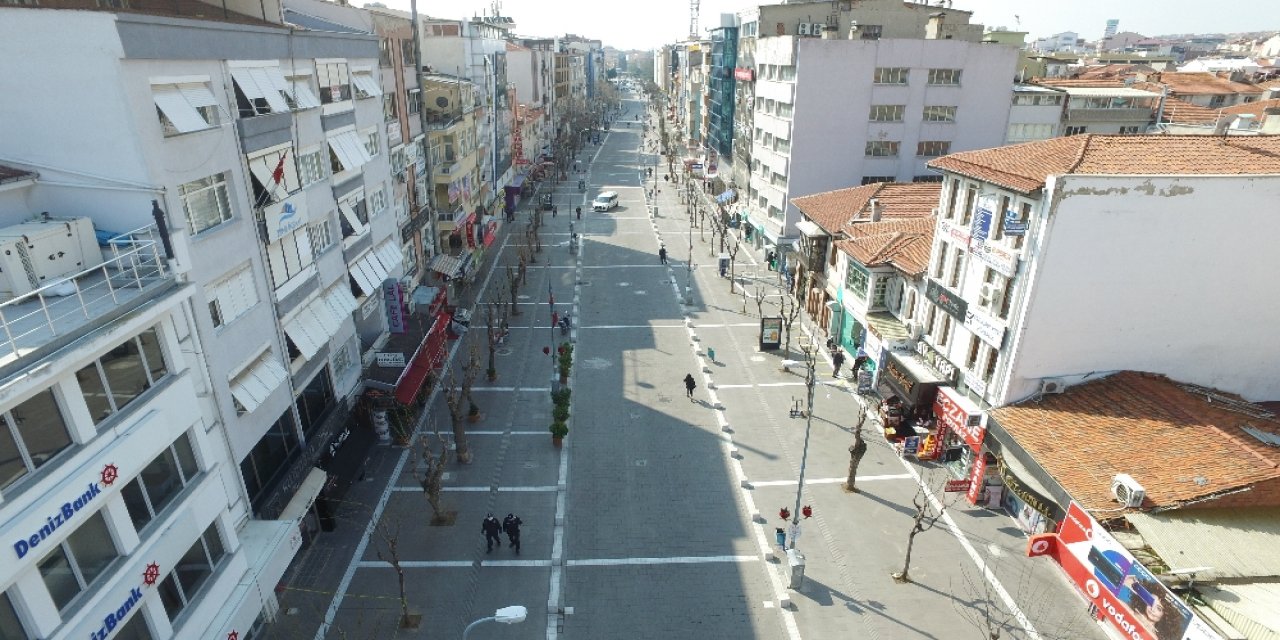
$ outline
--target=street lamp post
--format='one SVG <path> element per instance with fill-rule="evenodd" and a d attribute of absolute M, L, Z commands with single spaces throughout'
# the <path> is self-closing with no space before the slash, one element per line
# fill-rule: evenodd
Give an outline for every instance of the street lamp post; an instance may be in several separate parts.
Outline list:
<path fill-rule="evenodd" d="M 467 639 L 472 629 L 481 624 L 487 622 L 496 622 L 504 624 L 514 624 L 522 622 L 526 619 L 527 613 L 527 607 L 516 605 L 505 607 L 497 610 L 494 615 L 482 618 L 471 622 L 464 630 L 462 637 L 463 640 Z"/>
<path fill-rule="evenodd" d="M 806 385 L 807 389 L 807 399 L 805 436 L 799 473 L 797 490 L 792 520 L 793 533 L 790 537 L 788 548 L 794 550 L 799 530 L 799 522 L 801 515 L 801 503 L 804 484 L 813 413 L 813 406 L 816 382 L 815 356 L 813 347 L 811 343 L 805 350 L 807 365 Z"/>

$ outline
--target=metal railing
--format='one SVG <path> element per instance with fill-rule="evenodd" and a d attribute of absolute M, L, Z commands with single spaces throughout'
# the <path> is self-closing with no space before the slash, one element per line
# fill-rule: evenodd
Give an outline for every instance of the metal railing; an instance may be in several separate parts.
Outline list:
<path fill-rule="evenodd" d="M 135 296 L 127 294 L 127 290 L 141 291 L 149 285 L 168 278 L 160 239 L 154 224 L 117 235 L 107 241 L 104 252 L 111 256 L 98 265 L 60 279 L 0 304 L 0 361 L 20 360 L 26 353 L 62 334 L 71 332 L 119 305 L 124 300 Z"/>

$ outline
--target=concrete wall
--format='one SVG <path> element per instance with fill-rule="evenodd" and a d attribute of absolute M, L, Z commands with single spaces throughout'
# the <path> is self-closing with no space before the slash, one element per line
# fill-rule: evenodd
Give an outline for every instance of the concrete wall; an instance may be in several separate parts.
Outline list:
<path fill-rule="evenodd" d="M 1272 294 L 1280 264 L 1269 229 L 1275 228 L 1275 203 L 1280 197 L 1280 177 L 1171 177 L 1167 178 L 1071 176 L 1048 183 L 1053 199 L 1041 232 L 1044 238 L 1030 272 L 1032 290 L 1012 366 L 1008 399 L 1021 399 L 1038 389 L 1038 378 L 1127 368 L 1162 373 L 1175 379 L 1238 393 L 1250 401 L 1275 400 L 1280 376 L 1280 344 L 1273 329 L 1280 324 L 1280 305 Z"/>
<path fill-rule="evenodd" d="M 861 25 L 878 25 L 882 27 L 882 38 L 923 38 L 930 14 L 945 13 L 943 33 L 957 40 L 976 42 L 982 39 L 983 29 L 981 25 L 969 24 L 970 12 L 932 6 L 907 4 L 896 0 L 860 0 L 852 4 L 850 10 L 839 12 L 837 33 L 843 38 L 847 37 L 852 20 Z M 760 38 L 783 35 L 796 35 L 798 23 L 826 23 L 832 12 L 832 3 L 824 0 L 808 2 L 792 2 L 759 6 Z"/>

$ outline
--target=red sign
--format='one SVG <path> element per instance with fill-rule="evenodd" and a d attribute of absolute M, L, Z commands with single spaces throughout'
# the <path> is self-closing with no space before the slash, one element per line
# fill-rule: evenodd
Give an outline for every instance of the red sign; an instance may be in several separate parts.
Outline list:
<path fill-rule="evenodd" d="M 968 492 L 971 484 L 969 478 L 947 481 L 944 486 L 944 492 L 951 493 Z"/>
<path fill-rule="evenodd" d="M 467 246 L 470 248 L 476 248 L 475 239 L 474 220 L 468 220 L 465 229 Z"/>
<path fill-rule="evenodd" d="M 985 484 L 984 480 L 986 467 L 986 455 L 980 452 L 977 452 L 971 468 L 971 472 L 968 479 L 969 485 L 966 496 L 970 504 L 975 505 L 977 504 Z"/>
<path fill-rule="evenodd" d="M 736 80 L 750 81 L 754 81 L 754 69 L 750 68 L 735 68 L 734 72 L 734 76 Z"/>
<path fill-rule="evenodd" d="M 935 402 L 934 411 L 940 426 L 944 425 L 948 428 L 960 434 L 965 442 L 976 452 L 980 451 L 985 435 L 985 429 L 982 425 L 978 416 L 971 415 L 962 407 L 954 389 L 947 387 L 939 387 Z"/>

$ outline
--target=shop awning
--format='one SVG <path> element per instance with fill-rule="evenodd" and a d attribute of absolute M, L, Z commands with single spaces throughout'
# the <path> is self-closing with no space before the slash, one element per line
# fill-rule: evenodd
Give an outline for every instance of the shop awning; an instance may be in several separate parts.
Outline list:
<path fill-rule="evenodd" d="M 716 196 L 716 201 L 720 204 L 725 204 L 735 197 L 736 193 L 734 189 L 730 189 Z"/>
<path fill-rule="evenodd" d="M 274 354 L 268 348 L 254 362 L 229 380 L 230 389 L 234 399 L 248 412 L 253 412 L 266 400 L 273 391 L 286 381 L 288 374 L 284 367 L 277 360 Z"/>
<path fill-rule="evenodd" d="M 815 223 L 810 220 L 802 219 L 795 224 L 798 231 L 806 236 L 813 237 L 823 236 L 827 234 Z"/>
<path fill-rule="evenodd" d="M 400 267 L 403 259 L 401 248 L 395 240 L 387 240 L 377 247 L 373 251 L 377 256 L 378 260 L 389 274 L 396 269 Z"/>
<path fill-rule="evenodd" d="M 286 334 L 306 359 L 312 358 L 337 332 L 343 323 L 355 309 L 354 298 L 349 299 L 351 294 L 334 290 L 343 288 L 340 284 L 320 294 L 282 323 Z"/>
<path fill-rule="evenodd" d="M 883 341 L 890 344 L 907 342 L 910 337 L 906 327 L 895 317 L 887 312 L 874 312 L 866 314 L 866 325 L 872 329 Z"/>
<path fill-rule="evenodd" d="M 432 371 L 440 365 L 446 353 L 447 338 L 446 331 L 449 315 L 442 313 L 436 316 L 432 325 L 407 366 L 401 374 L 395 385 L 395 396 L 398 402 L 405 404 L 411 403 Z"/>
<path fill-rule="evenodd" d="M 319 468 L 312 468 L 304 479 L 297 492 L 283 510 L 277 520 L 296 521 L 303 517 L 310 508 L 323 487 L 327 479 L 327 473 Z"/>
<path fill-rule="evenodd" d="M 527 177 L 527 174 L 522 174 L 515 177 L 506 187 L 508 189 L 521 189 Z"/>
<path fill-rule="evenodd" d="M 375 80 L 371 72 L 356 72 L 351 74 L 351 79 L 356 88 L 368 96 L 381 96 L 382 92 L 377 80 Z"/>
<path fill-rule="evenodd" d="M 462 258 L 442 254 L 437 256 L 432 260 L 431 269 L 443 275 L 447 278 L 456 278 L 462 270 Z"/>

